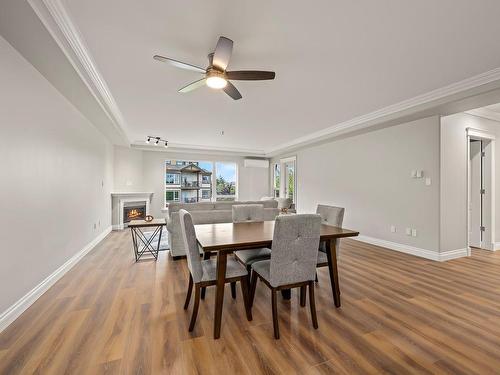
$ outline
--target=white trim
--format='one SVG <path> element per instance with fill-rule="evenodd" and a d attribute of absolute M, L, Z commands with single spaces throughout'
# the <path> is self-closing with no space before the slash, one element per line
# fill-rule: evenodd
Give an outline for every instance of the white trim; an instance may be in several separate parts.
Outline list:
<path fill-rule="evenodd" d="M 60 0 L 27 0 L 39 18 L 63 52 L 89 90 L 112 123 L 121 138 L 125 144 L 130 144 L 130 140 L 126 132 L 127 128 L 125 120 L 105 81 L 99 71 L 78 29 L 71 19 L 69 13 Z"/>
<path fill-rule="evenodd" d="M 468 255 L 467 249 L 458 249 L 449 251 L 441 252 L 424 249 L 408 245 L 393 242 L 389 241 L 361 235 L 358 236 L 351 239 L 363 242 L 408 254 L 436 261 L 444 261 L 466 256 Z"/>
<path fill-rule="evenodd" d="M 491 251 L 495 251 L 500 250 L 500 242 L 495 242 L 495 243 L 491 245 L 494 245 L 492 250 L 491 248 Z"/>
<path fill-rule="evenodd" d="M 311 143 L 328 139 L 345 133 L 370 127 L 378 124 L 390 118 L 396 117 L 406 111 L 418 112 L 424 106 L 428 109 L 433 102 L 437 104 L 447 98 L 479 87 L 500 80 L 500 67 L 431 91 L 415 97 L 380 109 L 372 112 L 329 127 L 306 135 L 285 143 L 271 147 L 265 150 L 266 156 L 271 157 L 291 149 L 304 146 Z"/>
<path fill-rule="evenodd" d="M 496 138 L 495 135 L 491 134 L 484 130 L 475 128 L 468 127 L 466 128 L 467 136 L 471 137 L 489 140 L 493 140 Z"/>
<path fill-rule="evenodd" d="M 6 310 L 0 315 L 0 333 L 11 324 L 43 294 L 63 276 L 108 235 L 111 231 L 111 226 L 106 229 L 77 253 L 41 282 L 25 295 Z"/>

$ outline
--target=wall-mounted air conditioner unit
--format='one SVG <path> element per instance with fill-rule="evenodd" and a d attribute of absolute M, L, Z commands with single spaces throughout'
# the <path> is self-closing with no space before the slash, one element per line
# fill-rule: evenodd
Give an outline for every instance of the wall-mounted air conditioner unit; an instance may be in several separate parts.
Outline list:
<path fill-rule="evenodd" d="M 267 159 L 250 159 L 246 158 L 245 160 L 244 158 L 244 167 L 263 168 L 269 168 L 269 160 Z"/>

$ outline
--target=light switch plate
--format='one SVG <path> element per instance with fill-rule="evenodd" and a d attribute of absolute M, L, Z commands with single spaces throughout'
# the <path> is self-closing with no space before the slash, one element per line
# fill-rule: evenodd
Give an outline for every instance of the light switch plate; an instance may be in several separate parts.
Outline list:
<path fill-rule="evenodd" d="M 423 171 L 421 170 L 417 170 L 416 173 L 416 178 L 422 178 L 423 176 Z"/>
<path fill-rule="evenodd" d="M 417 230 L 416 229 L 412 229 L 411 232 L 411 234 L 413 237 L 417 237 Z"/>
<path fill-rule="evenodd" d="M 417 172 L 416 170 L 412 170 L 410 175 L 412 178 L 416 178 L 417 176 Z"/>
<path fill-rule="evenodd" d="M 425 184 L 426 186 L 430 186 L 431 184 L 431 178 L 429 177 L 428 176 L 425 180 Z"/>
<path fill-rule="evenodd" d="M 412 229 L 410 228 L 406 228 L 406 235 L 411 236 L 412 234 Z"/>
<path fill-rule="evenodd" d="M 393 225 L 391 225 L 390 228 L 391 233 L 395 233 L 396 231 L 396 227 Z"/>

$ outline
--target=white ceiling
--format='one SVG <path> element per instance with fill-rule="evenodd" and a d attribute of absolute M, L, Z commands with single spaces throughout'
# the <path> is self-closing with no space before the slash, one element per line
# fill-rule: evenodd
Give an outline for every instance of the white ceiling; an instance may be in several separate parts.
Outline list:
<path fill-rule="evenodd" d="M 302 1 L 273 2 L 261 0 L 247 1 L 71 0 L 65 0 L 71 18 L 79 29 L 98 68 L 125 118 L 127 134 L 132 141 L 141 141 L 148 135 L 159 135 L 174 143 L 224 149 L 269 150 L 311 133 L 448 85 L 500 66 L 500 50 L 498 46 L 500 1 L 440 0 L 403 1 L 399 0 L 329 1 L 315 1 L 313 7 Z M 236 41 L 229 69 L 259 69 L 276 71 L 276 80 L 260 82 L 234 82 L 244 96 L 242 100 L 234 101 L 222 93 L 206 88 L 187 94 L 179 94 L 176 90 L 199 77 L 196 73 L 180 70 L 153 60 L 151 55 L 160 54 L 202 66 L 206 65 L 206 55 L 212 51 L 220 34 Z"/>

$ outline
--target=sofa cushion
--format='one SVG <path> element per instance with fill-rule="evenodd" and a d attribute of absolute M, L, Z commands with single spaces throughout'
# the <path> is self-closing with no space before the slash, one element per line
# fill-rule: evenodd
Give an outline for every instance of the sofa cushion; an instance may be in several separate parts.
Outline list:
<path fill-rule="evenodd" d="M 277 203 L 277 207 L 280 209 L 289 209 L 291 206 L 293 202 L 292 199 L 288 198 L 276 198 Z"/>
<path fill-rule="evenodd" d="M 224 202 L 215 202 L 214 206 L 215 208 L 215 210 L 227 210 L 231 211 L 232 209 L 232 205 L 236 203 L 236 202 L 231 201 L 228 201 Z"/>
<path fill-rule="evenodd" d="M 204 211 L 213 210 L 214 208 L 214 203 L 209 202 L 189 203 L 177 203 L 173 202 L 175 203 L 169 203 L 168 210 L 169 208 L 169 213 L 177 212 L 181 209 L 184 209 L 189 212 L 196 211 Z"/>

